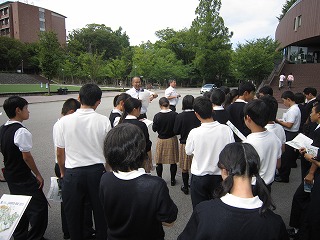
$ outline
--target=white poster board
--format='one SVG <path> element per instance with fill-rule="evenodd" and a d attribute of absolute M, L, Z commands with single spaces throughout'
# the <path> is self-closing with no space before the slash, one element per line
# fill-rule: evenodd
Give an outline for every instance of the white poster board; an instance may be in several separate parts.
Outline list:
<path fill-rule="evenodd" d="M 31 199 L 31 196 L 3 194 L 0 200 L 0 240 L 9 240 L 11 237 L 24 212 Z"/>

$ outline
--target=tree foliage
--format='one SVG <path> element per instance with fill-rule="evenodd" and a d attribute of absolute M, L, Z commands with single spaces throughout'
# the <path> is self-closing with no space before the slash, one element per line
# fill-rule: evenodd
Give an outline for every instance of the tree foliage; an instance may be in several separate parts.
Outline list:
<path fill-rule="evenodd" d="M 196 19 L 192 22 L 191 30 L 195 43 L 195 59 L 193 63 L 196 71 L 204 83 L 208 81 L 222 81 L 226 76 L 228 74 L 232 51 L 231 50 L 230 38 L 232 37 L 233 33 L 229 33 L 228 28 L 224 26 L 223 18 L 219 14 L 221 6 L 221 0 L 200 0 L 199 4 L 196 10 Z"/>
<path fill-rule="evenodd" d="M 248 41 L 244 44 L 238 44 L 233 55 L 232 68 L 234 70 L 233 73 L 237 79 L 242 80 L 253 80 L 258 84 L 272 72 L 276 60 L 281 58 L 281 53 L 276 51 L 280 44 L 269 37 L 259 39 Z"/>
<path fill-rule="evenodd" d="M 277 17 L 280 22 L 281 20 L 285 15 L 291 7 L 297 0 L 287 0 L 285 4 L 283 5 L 281 15 L 280 13 L 279 17 Z"/>
<path fill-rule="evenodd" d="M 26 48 L 24 44 L 18 40 L 6 37 L 0 37 L 0 69 L 6 71 L 12 70 L 16 70 L 19 65 L 21 65 L 22 61 L 25 57 L 26 53 Z"/>

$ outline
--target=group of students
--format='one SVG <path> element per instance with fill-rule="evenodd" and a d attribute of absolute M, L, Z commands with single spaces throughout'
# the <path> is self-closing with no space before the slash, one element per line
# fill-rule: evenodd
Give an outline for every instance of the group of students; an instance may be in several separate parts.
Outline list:
<path fill-rule="evenodd" d="M 280 172 L 283 162 L 283 149 L 286 133 L 280 125 L 289 129 L 296 126 L 290 111 L 292 94 L 284 92 L 282 98 L 286 106 L 290 107 L 282 120 L 276 118 L 278 104 L 270 94 L 254 99 L 255 87 L 251 82 L 244 82 L 238 87 L 237 97 L 233 97 L 223 88 L 213 90 L 209 99 L 205 96 L 194 98 L 189 94 L 182 99 L 182 113 L 171 111 L 168 99 L 164 97 L 159 99 L 160 112 L 154 116 L 152 128 L 158 135 L 155 159 L 157 176 L 162 176 L 163 164 L 170 164 L 171 182 L 173 187 L 176 183 L 177 162 L 181 162 L 183 185 L 181 189 L 185 194 L 189 194 L 189 169 L 191 172 L 191 199 L 193 207 L 193 213 L 188 223 L 178 239 L 204 239 L 217 237 L 221 239 L 288 239 L 288 235 L 281 217 L 272 212 L 274 205 L 270 196 L 276 170 Z M 102 92 L 96 84 L 85 84 L 79 92 L 80 107 L 76 99 L 69 99 L 64 103 L 60 120 L 55 124 L 53 132 L 57 166 L 56 171 L 61 180 L 63 204 L 62 208 L 65 238 L 77 239 L 85 239 L 92 236 L 92 221 L 86 221 L 94 216 L 95 234 L 96 239 L 164 239 L 163 226 L 171 226 L 177 217 L 178 209 L 170 196 L 166 182 L 160 178 L 149 174 L 152 168 L 151 143 L 146 124 L 139 120 L 142 105 L 140 100 L 123 93 L 114 99 L 114 109 L 109 118 L 95 112 L 101 101 Z M 21 123 L 29 117 L 27 101 L 22 98 L 15 96 L 7 99 L 3 106 L 10 120 L 0 128 L 1 151 L 4 156 L 5 169 L 4 174 L 12 194 L 32 195 L 32 199 L 14 234 L 14 239 L 42 239 L 48 222 L 47 203 L 42 191 L 43 181 L 30 152 L 32 146 L 31 134 Z M 299 232 L 315 233 L 319 218 L 317 205 L 319 186 L 319 180 L 317 156 L 312 156 L 301 149 L 300 151 L 307 163 L 312 162 L 309 173 L 313 173 L 314 186 L 309 198 L 305 197 L 303 208 L 296 207 L 295 211 L 300 213 L 298 221 L 301 225 Z M 310 122 L 320 122 L 320 109 L 317 105 L 311 109 Z M 226 124 L 228 120 L 247 137 L 243 142 Z M 318 129 L 308 122 L 309 136 L 316 135 Z M 227 107 L 226 96 L 233 100 Z M 180 134 L 180 147 L 176 136 Z M 234 231 L 227 231 L 232 224 Z M 30 222 L 31 229 L 27 230 Z"/>

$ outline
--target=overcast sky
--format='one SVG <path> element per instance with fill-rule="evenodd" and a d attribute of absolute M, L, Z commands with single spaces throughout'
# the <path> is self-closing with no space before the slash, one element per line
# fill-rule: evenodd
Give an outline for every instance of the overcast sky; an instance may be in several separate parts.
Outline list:
<path fill-rule="evenodd" d="M 66 27 L 67 33 L 77 28 L 82 28 L 91 23 L 103 24 L 115 30 L 121 26 L 123 30 L 129 35 L 131 45 L 136 45 L 149 40 L 154 43 L 157 39 L 154 33 L 158 30 L 164 29 L 168 27 L 177 30 L 190 27 L 192 22 L 195 17 L 195 10 L 200 0 L 93 0 L 86 1 L 72 0 L 23 0 L 19 2 L 28 3 L 54 11 L 67 17 L 66 20 Z M 222 0 L 222 5 L 220 13 L 225 22 L 225 26 L 229 28 L 234 34 L 231 40 L 233 44 L 246 42 L 244 41 L 271 36 L 273 39 L 278 22 L 276 17 L 280 15 L 282 7 L 286 0 Z M 1 3 L 5 0 L 0 0 Z"/>

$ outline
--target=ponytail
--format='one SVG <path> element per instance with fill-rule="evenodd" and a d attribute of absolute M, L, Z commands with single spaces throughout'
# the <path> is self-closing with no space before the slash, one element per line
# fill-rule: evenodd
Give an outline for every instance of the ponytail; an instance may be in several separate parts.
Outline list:
<path fill-rule="evenodd" d="M 263 215 L 267 209 L 275 210 L 276 208 L 274 203 L 271 197 L 270 192 L 266 185 L 264 181 L 259 174 L 258 172 L 256 175 L 255 173 L 256 181 L 256 192 L 259 198 L 263 203 L 262 206 L 259 211 L 260 215 Z"/>

